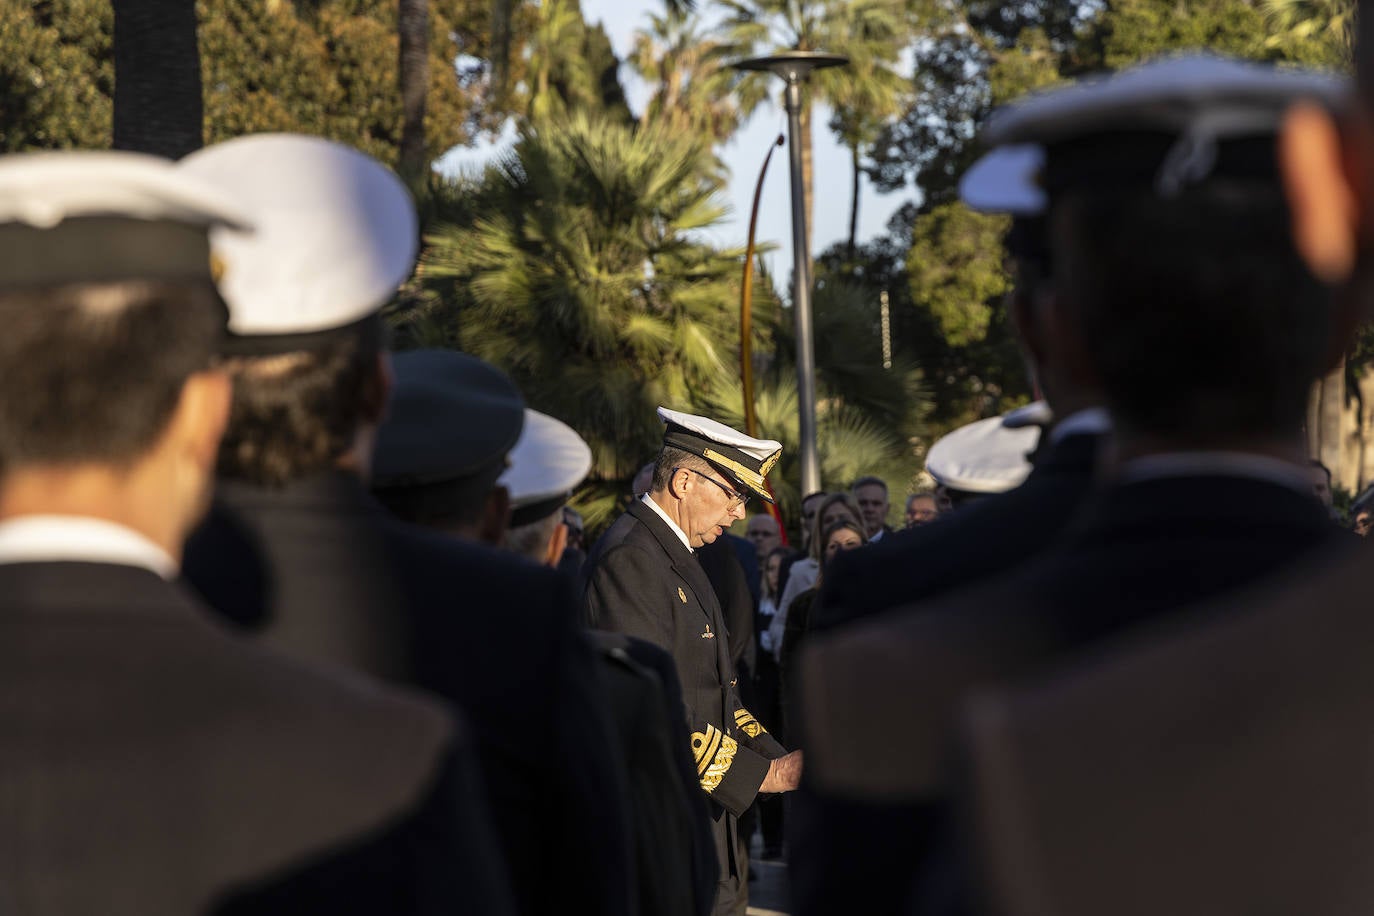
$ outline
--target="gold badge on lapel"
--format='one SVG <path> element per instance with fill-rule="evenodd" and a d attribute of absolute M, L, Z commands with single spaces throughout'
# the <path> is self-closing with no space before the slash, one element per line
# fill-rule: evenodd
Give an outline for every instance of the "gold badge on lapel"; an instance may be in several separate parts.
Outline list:
<path fill-rule="evenodd" d="M 687 603 L 687 597 L 684 590 L 679 586 L 677 593 L 683 604 Z"/>
<path fill-rule="evenodd" d="M 706 639 L 711 639 L 715 638 L 715 634 L 711 632 L 709 623 L 706 627 L 706 631 L 702 634 L 701 633 L 701 638 Z"/>

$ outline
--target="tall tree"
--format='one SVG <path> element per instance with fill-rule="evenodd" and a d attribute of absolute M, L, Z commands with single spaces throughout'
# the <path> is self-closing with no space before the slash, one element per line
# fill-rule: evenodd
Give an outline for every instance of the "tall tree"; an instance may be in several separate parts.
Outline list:
<path fill-rule="evenodd" d="M 398 0 L 397 14 L 398 28 L 398 83 L 402 112 L 402 125 L 398 158 L 398 170 L 407 182 L 414 184 L 422 178 L 429 163 L 425 125 L 426 100 L 429 84 L 429 0 Z"/>
<path fill-rule="evenodd" d="M 895 70 L 900 53 L 909 38 L 907 10 L 903 0 L 717 0 L 727 14 L 721 28 L 736 56 L 773 53 L 782 50 L 821 51 L 843 54 L 864 63 L 857 75 L 842 69 L 820 71 L 811 77 L 809 88 L 804 92 L 800 122 L 800 138 L 807 234 L 807 250 L 809 258 L 813 225 L 812 106 L 818 97 L 839 110 L 846 100 L 857 98 L 851 88 L 855 79 L 874 80 L 865 91 L 869 95 L 882 92 L 878 85 L 888 86 L 887 71 Z M 747 79 L 762 82 L 775 78 L 758 72 Z"/>
<path fill-rule="evenodd" d="M 199 148 L 203 142 L 203 109 L 195 5 L 184 0 L 113 0 L 114 52 L 113 147 L 178 158 Z"/>
<path fill-rule="evenodd" d="M 682 131 L 703 132 L 718 142 L 724 141 L 736 131 L 744 117 L 767 96 L 764 84 L 756 80 L 746 80 L 729 67 L 735 47 L 702 30 L 700 17 L 686 11 L 667 8 L 662 14 L 650 13 L 648 27 L 637 30 L 629 63 L 654 92 L 640 116 L 640 124 L 667 121 Z"/>
<path fill-rule="evenodd" d="M 512 152 L 488 168 L 483 178 L 452 195 L 451 223 L 435 231 L 421 268 L 425 286 L 434 297 L 429 322 L 447 330 L 451 343 L 508 369 L 533 406 L 568 421 L 593 447 L 595 480 L 618 482 L 632 473 L 652 451 L 660 431 L 653 412 L 658 404 L 689 406 L 719 377 L 735 375 L 733 349 L 738 253 L 717 252 L 692 235 L 720 218 L 707 138 L 680 134 L 658 124 L 639 129 L 611 117 L 574 113 L 565 120 L 528 122 Z"/>

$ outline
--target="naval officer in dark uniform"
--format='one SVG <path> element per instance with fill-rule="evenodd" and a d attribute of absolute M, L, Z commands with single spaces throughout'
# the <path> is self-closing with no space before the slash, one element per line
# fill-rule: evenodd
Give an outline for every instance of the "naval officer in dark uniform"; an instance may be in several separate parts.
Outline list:
<path fill-rule="evenodd" d="M 261 209 L 258 235 L 215 239 L 224 259 L 243 261 L 243 274 L 226 275 L 235 390 L 229 426 L 219 457 L 220 488 L 210 517 L 188 548 L 187 577 L 218 610 L 247 621 L 260 640 L 293 655 L 345 665 L 433 691 L 469 714 L 487 794 L 521 913 L 632 913 L 632 874 L 627 855 L 623 790 L 588 646 L 582 638 L 570 584 L 554 571 L 539 569 L 500 551 L 392 518 L 367 490 L 373 447 L 394 379 L 379 311 L 412 269 L 418 242 L 416 210 L 402 183 L 380 163 L 340 144 L 301 136 L 257 135 L 206 148 L 177 165 Z M 490 367 L 457 353 L 414 354 L 398 370 L 400 387 L 423 393 L 415 402 L 403 393 L 402 418 L 428 395 L 468 405 L 473 428 L 506 430 L 494 438 L 449 425 L 409 442 L 429 485 L 444 486 L 450 448 L 492 442 L 507 450 L 517 439 L 524 411 L 517 392 Z M 500 451 L 480 461 L 497 467 L 487 484 L 498 477 L 505 458 Z"/>
<path fill-rule="evenodd" d="M 208 229 L 247 227 L 255 214 L 148 155 L 106 152 L 33 154 L 0 158 L 0 306 L 6 329 L 0 337 L 0 464 L 0 786 L 0 912 L 38 916 L 311 913 L 509 913 L 509 896 L 477 786 L 468 738 L 439 704 L 343 671 L 301 664 L 230 634 L 177 577 L 184 537 L 205 509 L 230 398 L 229 377 L 214 366 L 225 330 L 225 308 L 213 284 Z M 217 266 L 225 277 L 240 266 L 225 259 Z"/>
<path fill-rule="evenodd" d="M 904 823 L 888 822 L 887 830 L 917 837 L 900 894 L 871 912 L 949 912 L 984 889 L 966 873 L 968 846 L 950 819 L 951 790 L 958 784 L 956 725 L 963 702 L 984 687 L 1049 670 L 1136 630 L 1176 622 L 1201 600 L 1221 596 L 1348 545 L 1312 492 L 1301 428 L 1310 388 L 1349 342 L 1350 318 L 1303 264 L 1292 242 L 1275 141 L 1287 109 L 1301 99 L 1336 107 L 1344 87 L 1328 76 L 1201 55 L 1162 59 L 1103 79 L 1046 91 L 998 113 L 984 135 L 991 143 L 1040 143 L 1046 155 L 1036 181 L 1047 191 L 1058 317 L 1066 350 L 1096 373 L 1113 423 L 1113 448 L 1099 487 L 1057 544 L 1016 572 L 938 601 L 913 604 L 815 641 L 802 667 L 809 775 L 828 794 L 906 809 Z M 812 904 L 807 913 L 851 912 L 853 894 Z M 873 724 L 902 722 L 881 744 L 871 740 Z M 881 852 L 889 834 L 853 839 Z"/>
<path fill-rule="evenodd" d="M 748 887 L 742 887 L 736 821 L 758 793 L 794 790 L 801 775 L 801 752 L 787 753 L 740 702 L 721 606 L 693 552 L 716 539 L 735 519 L 744 517 L 744 504 L 752 494 L 771 501 L 763 480 L 781 453 L 780 443 L 745 436 L 715 421 L 662 408 L 658 415 L 667 423 L 663 449 L 655 463 L 651 490 L 635 501 L 599 540 L 588 557 L 586 599 L 591 625 L 648 640 L 672 653 L 681 683 L 692 749 L 702 790 L 709 796 L 721 876 L 716 903 L 716 913 L 744 913 Z"/>

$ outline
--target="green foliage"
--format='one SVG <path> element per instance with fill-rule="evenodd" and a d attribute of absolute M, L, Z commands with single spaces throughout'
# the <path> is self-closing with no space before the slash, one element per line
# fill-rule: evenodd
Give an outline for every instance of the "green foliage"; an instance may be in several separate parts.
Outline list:
<path fill-rule="evenodd" d="M 49 0 L 42 2 L 19 0 L 0 0 L 0 151 L 11 152 L 29 149 L 97 148 L 110 144 L 112 121 L 113 65 L 111 38 L 114 18 L 109 0 Z"/>
<path fill-rule="evenodd" d="M 617 74 L 619 62 L 603 29 L 599 26 L 589 27 L 584 20 L 578 0 L 544 0 L 526 9 L 531 22 L 527 78 L 517 94 L 521 100 L 516 106 L 529 119 L 545 121 L 577 112 L 611 115 L 628 123 L 631 117 Z"/>
<path fill-rule="evenodd" d="M 703 33 L 699 17 L 684 11 L 665 11 L 664 15 L 650 14 L 648 28 L 637 30 L 629 64 L 655 90 L 639 119 L 641 124 L 668 121 L 678 130 L 704 133 L 717 141 L 725 140 L 734 133 L 744 119 L 767 95 L 764 84 L 755 80 L 745 80 L 728 65 L 737 57 L 735 46 L 721 38 Z"/>
<path fill-rule="evenodd" d="M 401 128 L 395 3 L 390 0 L 324 0 L 294 3 L 289 0 L 200 0 L 197 4 L 205 102 L 205 137 L 209 144 L 248 132 L 287 130 L 333 138 L 356 146 L 386 162 L 395 163 Z M 111 38 L 113 20 L 108 0 L 3 0 L 0 34 L 0 150 L 109 146 L 113 85 Z M 431 0 L 431 76 L 426 124 L 432 156 L 473 138 L 478 131 L 495 126 L 496 116 L 479 87 L 489 4 L 484 0 Z"/>
<path fill-rule="evenodd" d="M 1011 224 L 1008 216 L 975 213 L 960 202 L 938 205 L 918 221 L 906 262 L 914 301 L 924 303 L 939 324 L 946 340 L 954 346 L 964 346 L 986 338 L 995 303 L 1010 288 L 1010 279 L 1003 267 L 1002 237 Z"/>
<path fill-rule="evenodd" d="M 1258 5 L 1250 0 L 1190 0 L 1166 3 L 1159 0 L 1113 0 L 1095 25 L 1094 40 L 1101 47 L 1101 64 L 1108 69 L 1119 69 L 1159 54 L 1177 50 L 1205 48 L 1216 53 L 1263 59 L 1279 56 L 1265 48 L 1269 25 Z"/>
<path fill-rule="evenodd" d="M 1262 0 L 1261 7 L 1266 16 L 1270 33 L 1264 47 L 1281 53 L 1284 59 L 1310 66 L 1325 67 L 1347 72 L 1352 70 L 1356 5 L 1354 0 Z"/>
<path fill-rule="evenodd" d="M 437 324 L 457 346 L 506 368 L 521 386 L 531 405 L 570 422 L 592 446 L 597 479 L 616 482 L 630 475 L 657 446 L 659 430 L 655 406 L 694 407 L 701 391 L 737 373 L 736 324 L 738 253 L 715 251 L 687 234 L 719 219 L 708 149 L 701 138 L 650 128 L 636 131 L 616 120 L 578 114 L 526 126 L 514 150 L 471 184 L 453 189 L 466 199 L 432 235 L 421 273 L 430 304 L 422 313 L 432 335 Z"/>

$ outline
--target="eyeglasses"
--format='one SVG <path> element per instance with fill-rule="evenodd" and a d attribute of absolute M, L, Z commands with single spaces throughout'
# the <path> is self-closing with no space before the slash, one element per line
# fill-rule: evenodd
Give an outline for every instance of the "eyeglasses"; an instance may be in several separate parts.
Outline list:
<path fill-rule="evenodd" d="M 679 467 L 674 468 L 674 474 L 678 470 L 686 470 L 709 481 L 719 488 L 730 500 L 730 510 L 747 504 L 749 498 L 747 494 L 741 494 L 729 488 L 719 481 L 712 477 L 689 467 Z"/>

